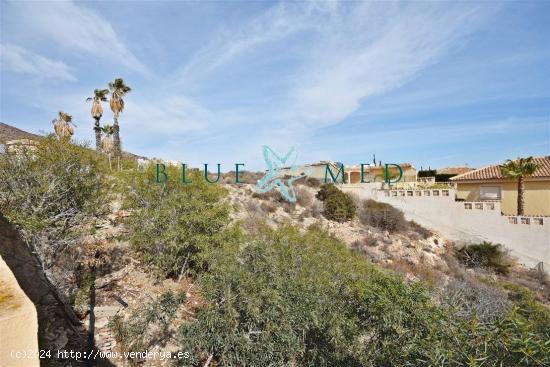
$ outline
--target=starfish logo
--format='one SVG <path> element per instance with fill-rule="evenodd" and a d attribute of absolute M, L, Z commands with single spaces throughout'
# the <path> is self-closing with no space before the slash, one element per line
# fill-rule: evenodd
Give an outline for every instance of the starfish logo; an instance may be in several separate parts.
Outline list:
<path fill-rule="evenodd" d="M 278 186 L 282 196 L 286 200 L 290 202 L 296 202 L 296 193 L 293 186 L 293 182 L 306 176 L 305 174 L 290 177 L 285 179 L 285 175 L 280 171 L 284 167 L 288 167 L 293 168 L 297 157 L 297 153 L 295 148 L 291 147 L 284 157 L 282 157 L 276 154 L 272 149 L 267 146 L 263 146 L 263 154 L 264 160 L 267 166 L 267 171 L 264 177 L 257 182 L 256 189 L 257 193 L 264 193 L 269 191 Z"/>

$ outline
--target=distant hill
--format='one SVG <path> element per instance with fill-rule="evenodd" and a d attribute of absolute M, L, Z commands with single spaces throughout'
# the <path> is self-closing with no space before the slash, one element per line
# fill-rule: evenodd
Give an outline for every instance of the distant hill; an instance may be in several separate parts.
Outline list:
<path fill-rule="evenodd" d="M 31 133 L 28 132 L 7 124 L 0 121 L 0 144 L 5 144 L 7 141 L 21 139 L 27 139 L 36 140 L 42 138 L 43 136 Z M 147 157 L 140 156 L 129 152 L 123 152 L 123 154 L 129 158 L 138 159 L 147 159 Z"/>
<path fill-rule="evenodd" d="M 41 138 L 41 135 L 33 134 L 17 128 L 13 126 L 0 122 L 0 143 L 3 144 L 7 141 L 19 139 L 31 139 L 33 140 Z"/>

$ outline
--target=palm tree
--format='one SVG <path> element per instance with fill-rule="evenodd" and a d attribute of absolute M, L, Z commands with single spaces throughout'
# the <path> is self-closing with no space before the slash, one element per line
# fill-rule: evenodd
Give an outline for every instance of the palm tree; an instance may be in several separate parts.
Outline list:
<path fill-rule="evenodd" d="M 125 84 L 122 78 L 116 78 L 114 81 L 109 83 L 109 88 L 111 92 L 110 105 L 112 111 L 114 115 L 113 136 L 114 152 L 119 160 L 121 153 L 121 145 L 119 131 L 118 118 L 119 114 L 123 111 L 124 107 L 124 102 L 123 98 L 127 93 L 131 91 L 131 88 L 126 85 Z"/>
<path fill-rule="evenodd" d="M 101 141 L 101 151 L 106 154 L 107 154 L 109 162 L 110 169 L 112 169 L 111 162 L 111 157 L 114 152 L 114 146 L 112 134 L 113 134 L 113 127 L 107 124 L 102 128 L 102 130 L 105 134 L 105 138 Z"/>
<path fill-rule="evenodd" d="M 72 116 L 69 114 L 59 110 L 57 119 L 52 120 L 52 124 L 54 124 L 54 130 L 59 139 L 70 139 L 74 133 L 74 128 L 70 125 L 76 126 L 72 121 Z"/>
<path fill-rule="evenodd" d="M 512 179 L 517 179 L 518 183 L 517 204 L 517 215 L 519 216 L 524 215 L 524 178 L 532 175 L 540 167 L 534 162 L 532 157 L 527 158 L 518 158 L 515 160 L 507 160 L 504 164 L 499 166 L 502 174 L 504 177 Z"/>
<path fill-rule="evenodd" d="M 95 89 L 93 97 L 90 97 L 85 100 L 88 102 L 92 101 L 91 115 L 95 120 L 94 128 L 96 141 L 96 149 L 98 152 L 101 151 L 101 134 L 102 130 L 100 126 L 100 120 L 103 113 L 103 109 L 101 103 L 107 101 L 107 95 L 110 91 L 107 89 Z"/>

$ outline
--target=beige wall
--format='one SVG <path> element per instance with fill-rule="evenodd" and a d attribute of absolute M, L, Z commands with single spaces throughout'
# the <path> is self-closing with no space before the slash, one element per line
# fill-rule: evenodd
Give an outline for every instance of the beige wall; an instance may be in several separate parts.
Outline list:
<path fill-rule="evenodd" d="M 384 182 L 384 167 L 372 167 L 366 169 L 364 173 L 364 180 L 368 182 Z M 411 167 L 403 167 L 403 176 L 399 182 L 416 182 L 416 170 Z M 360 183 L 361 179 L 361 169 L 346 168 L 346 174 L 349 175 L 349 179 L 347 183 L 355 184 L 356 183 Z M 399 171 L 397 167 L 393 166 L 389 166 L 389 171 L 390 177 L 396 177 L 399 175 Z"/>
<path fill-rule="evenodd" d="M 360 185 L 343 185 L 341 190 L 353 193 L 364 199 L 368 198 L 388 203 L 402 210 L 408 220 L 412 220 L 458 243 L 477 243 L 484 241 L 502 244 L 522 263 L 530 267 L 535 266 L 542 261 L 547 272 L 550 267 L 550 218 L 546 217 L 532 218 L 501 216 L 500 202 L 481 202 L 475 203 L 455 202 L 455 189 L 405 190 L 393 190 L 396 195 L 390 195 L 389 191 L 379 190 L 380 185 L 374 184 L 364 184 Z M 430 196 L 425 195 L 426 190 L 430 192 Z M 447 196 L 443 191 L 449 191 Z M 480 208 L 475 204 L 482 204 Z M 436 190 L 440 195 L 435 195 Z"/>
<path fill-rule="evenodd" d="M 0 366 L 5 367 L 39 367 L 38 348 L 38 324 L 35 306 L 21 289 L 15 277 L 1 256 L 0 259 Z"/>
<path fill-rule="evenodd" d="M 480 186 L 497 186 L 501 187 L 501 209 L 504 214 L 515 215 L 517 212 L 517 183 L 508 181 L 498 180 L 493 181 L 488 181 L 481 183 L 475 182 L 465 183 L 457 182 L 457 198 L 469 201 L 479 201 Z M 524 196 L 525 208 L 525 215 L 550 215 L 550 180 L 545 181 L 539 180 L 530 180 L 525 182 L 525 192 Z"/>

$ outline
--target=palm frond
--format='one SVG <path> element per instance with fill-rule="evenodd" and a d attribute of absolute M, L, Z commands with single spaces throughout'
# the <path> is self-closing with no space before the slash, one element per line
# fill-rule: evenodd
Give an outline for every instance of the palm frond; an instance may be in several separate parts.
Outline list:
<path fill-rule="evenodd" d="M 533 161 L 533 157 L 528 157 L 526 158 L 518 158 L 515 160 L 507 160 L 504 164 L 499 166 L 503 176 L 509 178 L 516 178 L 530 176 L 540 167 Z"/>

